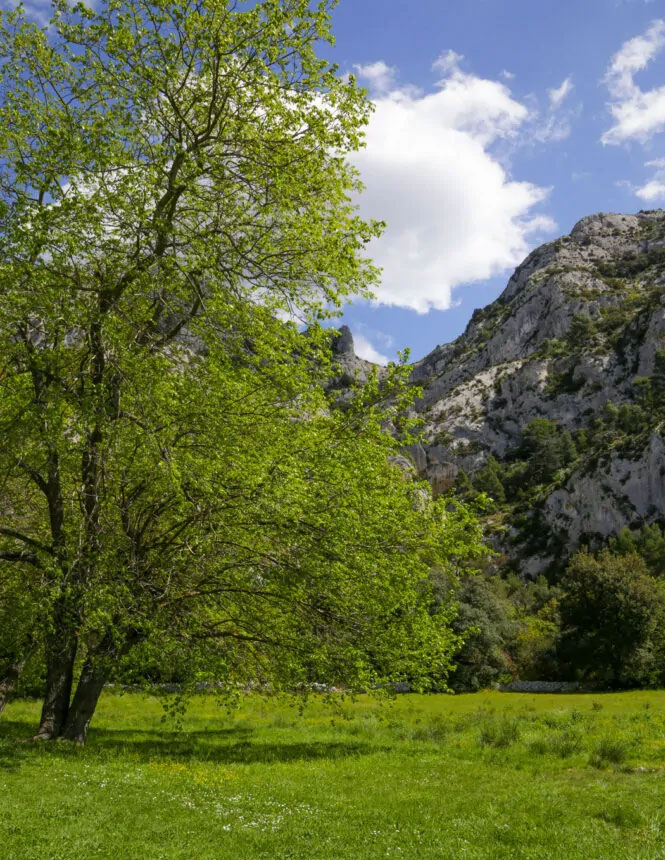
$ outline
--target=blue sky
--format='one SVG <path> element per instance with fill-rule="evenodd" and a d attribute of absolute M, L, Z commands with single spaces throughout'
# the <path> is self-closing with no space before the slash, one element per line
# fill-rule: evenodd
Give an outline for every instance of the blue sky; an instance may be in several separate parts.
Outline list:
<path fill-rule="evenodd" d="M 377 106 L 367 133 L 367 147 L 354 159 L 367 187 L 359 203 L 362 214 L 387 221 L 386 234 L 369 249 L 384 274 L 375 301 L 346 307 L 343 319 L 353 330 L 358 354 L 381 363 L 395 357 L 397 350 L 409 346 L 414 360 L 462 332 L 473 311 L 498 297 L 514 267 L 537 245 L 569 231 L 580 217 L 599 211 L 634 211 L 665 206 L 665 0 L 341 0 L 332 17 L 336 45 L 324 51 L 344 73 L 355 73 Z M 48 16 L 49 0 L 24 0 L 27 7 L 39 20 Z"/>
<path fill-rule="evenodd" d="M 634 211 L 665 206 L 665 0 L 378 0 L 342 0 L 332 18 L 337 45 L 327 52 L 345 72 L 352 72 L 368 87 L 377 107 L 368 132 L 367 148 L 356 160 L 367 187 L 360 211 L 386 220 L 389 228 L 370 253 L 385 270 L 376 303 L 349 306 L 343 318 L 355 334 L 357 351 L 370 359 L 393 358 L 396 349 L 409 346 L 415 359 L 460 334 L 475 309 L 499 295 L 512 270 L 534 246 L 568 232 L 579 218 L 597 211 Z"/>

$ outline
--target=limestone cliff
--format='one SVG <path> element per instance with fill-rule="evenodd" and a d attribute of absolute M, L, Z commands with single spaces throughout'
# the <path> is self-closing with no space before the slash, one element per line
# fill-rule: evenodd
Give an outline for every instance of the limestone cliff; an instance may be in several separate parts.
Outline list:
<path fill-rule="evenodd" d="M 409 451 L 419 472 L 430 480 L 436 492 L 446 491 L 467 475 L 473 483 L 491 467 L 507 487 L 489 520 L 498 545 L 524 574 L 535 574 L 555 565 L 582 542 L 599 542 L 623 528 L 665 518 L 665 439 L 651 380 L 655 374 L 659 351 L 665 348 L 665 212 L 658 210 L 629 215 L 599 214 L 582 219 L 570 234 L 537 249 L 517 268 L 500 297 L 484 309 L 475 311 L 464 333 L 453 342 L 439 347 L 413 366 L 412 379 L 424 388 L 416 409 L 423 420 L 423 442 Z M 539 429 L 568 446 L 569 455 L 538 472 L 526 443 L 532 420 L 541 419 Z M 366 372 L 367 364 L 356 358 L 346 333 L 342 348 L 350 372 Z"/>

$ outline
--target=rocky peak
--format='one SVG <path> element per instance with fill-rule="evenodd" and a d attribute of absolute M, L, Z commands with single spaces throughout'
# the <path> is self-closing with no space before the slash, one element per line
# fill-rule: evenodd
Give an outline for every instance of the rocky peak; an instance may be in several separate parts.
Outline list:
<path fill-rule="evenodd" d="M 644 407 L 645 384 L 654 373 L 658 351 L 665 348 L 665 211 L 655 210 L 629 214 L 597 214 L 581 219 L 569 234 L 535 249 L 514 272 L 497 301 L 475 311 L 464 333 L 453 342 L 438 347 L 413 366 L 412 378 L 424 388 L 416 409 L 424 422 L 424 441 L 409 452 L 419 473 L 429 479 L 436 493 L 451 489 L 463 476 L 480 485 L 487 479 L 488 465 L 508 487 L 492 518 L 497 543 L 523 574 L 538 574 L 583 542 L 603 541 L 624 526 L 665 518 L 665 444 L 662 421 Z M 569 449 L 563 467 L 545 472 L 537 481 L 523 441 L 530 425 L 550 434 L 550 444 Z M 497 495 L 504 489 L 491 479 Z"/>
<path fill-rule="evenodd" d="M 333 337 L 331 345 L 332 350 L 333 364 L 336 370 L 336 374 L 330 381 L 328 388 L 339 392 L 338 400 L 343 401 L 350 397 L 349 387 L 356 382 L 364 383 L 375 368 L 374 364 L 357 356 L 355 352 L 353 336 L 351 331 L 347 325 L 343 325 L 338 328 L 338 333 Z M 379 367 L 379 373 L 383 370 Z"/>
<path fill-rule="evenodd" d="M 333 355 L 337 358 L 342 358 L 355 357 L 354 342 L 352 333 L 350 329 L 347 325 L 342 325 L 339 329 L 338 334 L 333 338 L 332 345 Z"/>

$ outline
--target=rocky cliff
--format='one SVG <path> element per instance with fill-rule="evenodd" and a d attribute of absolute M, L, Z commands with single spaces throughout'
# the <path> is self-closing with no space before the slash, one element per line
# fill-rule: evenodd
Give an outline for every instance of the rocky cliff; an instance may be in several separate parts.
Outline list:
<path fill-rule="evenodd" d="M 622 529 L 665 518 L 665 439 L 663 434 L 665 374 L 665 302 L 665 211 L 657 210 L 630 215 L 600 214 L 581 219 L 570 234 L 534 250 L 513 274 L 499 299 L 475 313 L 463 334 L 453 342 L 439 347 L 413 366 L 412 379 L 424 390 L 416 408 L 423 421 L 423 442 L 409 449 L 419 473 L 429 479 L 437 493 L 456 487 L 460 492 L 486 491 L 495 499 L 487 521 L 496 544 L 523 574 L 532 575 L 554 568 L 581 543 L 598 543 Z M 367 363 L 356 358 L 346 329 L 338 344 L 339 358 L 350 374 L 367 372 Z"/>

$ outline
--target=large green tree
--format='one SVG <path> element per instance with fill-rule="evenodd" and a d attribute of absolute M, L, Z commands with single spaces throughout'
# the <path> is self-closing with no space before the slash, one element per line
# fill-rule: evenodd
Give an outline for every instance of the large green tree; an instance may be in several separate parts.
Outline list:
<path fill-rule="evenodd" d="M 331 409 L 322 392 L 327 339 L 316 322 L 348 294 L 366 294 L 377 274 L 362 251 L 379 226 L 358 219 L 351 198 L 361 187 L 344 156 L 359 146 L 370 107 L 362 92 L 316 55 L 317 42 L 328 39 L 328 1 L 312 8 L 308 0 L 266 0 L 246 5 L 225 0 L 108 0 L 95 10 L 56 0 L 50 29 L 41 31 L 18 10 L 0 18 L 0 434 L 0 597 L 11 607 L 18 574 L 26 601 L 6 665 L 19 666 L 35 625 L 42 632 L 47 686 L 37 738 L 84 739 L 104 681 L 123 660 L 160 649 L 195 677 L 210 674 L 232 686 L 252 680 L 283 687 L 323 680 L 360 686 L 406 676 L 417 682 L 447 675 L 455 638 L 449 628 L 450 608 L 430 614 L 427 581 L 429 567 L 466 558 L 477 550 L 478 534 L 466 512 L 419 503 L 411 485 L 388 460 L 396 445 L 383 428 L 405 404 L 404 376 L 396 368 L 381 385 L 375 377 L 343 413 Z M 297 313 L 311 324 L 307 337 L 280 319 Z M 390 410 L 378 406 L 390 394 Z"/>

